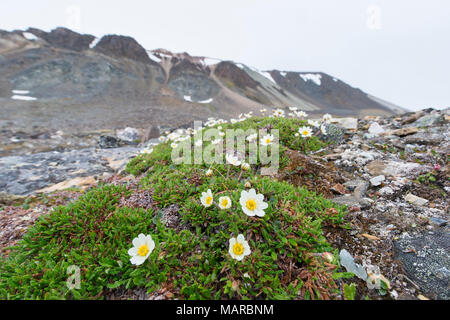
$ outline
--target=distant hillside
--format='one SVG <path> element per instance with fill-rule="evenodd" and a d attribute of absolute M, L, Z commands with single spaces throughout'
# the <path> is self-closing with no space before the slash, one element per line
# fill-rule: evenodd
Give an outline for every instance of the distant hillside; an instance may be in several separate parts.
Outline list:
<path fill-rule="evenodd" d="M 36 125 L 46 123 L 51 126 L 55 119 L 65 120 L 68 126 L 82 125 L 97 127 L 113 126 L 125 123 L 150 124 L 184 124 L 195 119 L 205 119 L 210 116 L 233 117 L 242 112 L 257 111 L 262 107 L 268 108 L 296 106 L 312 114 L 330 113 L 341 116 L 374 114 L 385 115 L 401 113 L 404 109 L 352 87 L 340 80 L 321 72 L 261 71 L 241 63 L 201 57 L 194 57 L 186 53 L 172 53 L 163 49 L 147 51 L 131 37 L 111 35 L 98 39 L 90 35 L 83 35 L 64 28 L 58 28 L 50 32 L 31 28 L 25 31 L 0 31 L 0 104 L 8 120 L 20 125 L 21 117 L 30 117 L 24 123 Z"/>

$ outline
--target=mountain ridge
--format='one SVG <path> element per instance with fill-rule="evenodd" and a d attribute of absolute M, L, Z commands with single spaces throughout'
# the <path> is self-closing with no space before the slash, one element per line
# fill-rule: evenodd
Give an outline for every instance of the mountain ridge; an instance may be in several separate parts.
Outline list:
<path fill-rule="evenodd" d="M 30 27 L 26 30 L 0 31 L 0 101 L 8 112 L 17 107 L 17 98 L 24 106 L 23 113 L 27 113 L 30 104 L 41 109 L 46 118 L 52 117 L 46 109 L 49 105 L 70 108 L 74 113 L 78 107 L 85 106 L 94 109 L 111 109 L 112 113 L 106 116 L 113 122 L 129 122 L 140 121 L 142 117 L 137 115 L 151 108 L 165 110 L 161 113 L 157 110 L 152 116 L 144 115 L 145 121 L 160 125 L 174 123 L 181 125 L 196 119 L 206 119 L 211 116 L 232 117 L 243 112 L 258 111 L 262 108 L 271 109 L 295 106 L 316 115 L 330 113 L 339 116 L 392 115 L 405 112 L 406 110 L 355 88 L 336 78 L 323 72 L 262 71 L 242 63 L 199 56 L 192 56 L 187 53 L 173 53 L 165 49 L 147 50 L 131 37 L 115 35 L 106 35 L 99 39 L 89 34 L 80 34 L 65 28 L 57 28 L 49 32 Z M 114 110 L 128 108 L 128 116 Z M 26 96 L 17 95 L 13 92 L 26 92 Z M 19 121 L 13 117 L 12 121 Z"/>

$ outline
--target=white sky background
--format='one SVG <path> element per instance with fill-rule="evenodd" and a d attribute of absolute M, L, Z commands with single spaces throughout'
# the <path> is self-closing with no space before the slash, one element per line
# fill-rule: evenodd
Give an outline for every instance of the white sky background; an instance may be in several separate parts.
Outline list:
<path fill-rule="evenodd" d="M 27 0 L 1 0 L 0 5 L 0 29 L 9 30 L 35 27 L 48 31 L 59 26 L 69 27 L 77 31 L 94 35 L 117 34 L 132 36 L 147 49 L 164 48 L 173 51 L 237 61 L 250 65 L 262 70 L 274 69 L 290 71 L 323 71 L 380 98 L 413 110 L 430 107 L 441 108 L 450 107 L 450 0 L 440 0 L 254 0 L 128 0 L 124 1 L 106 0 Z"/>

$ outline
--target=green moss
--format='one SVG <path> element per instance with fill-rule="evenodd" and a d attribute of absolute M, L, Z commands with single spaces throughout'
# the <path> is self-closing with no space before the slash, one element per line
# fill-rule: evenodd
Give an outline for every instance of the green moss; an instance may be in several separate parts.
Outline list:
<path fill-rule="evenodd" d="M 297 188 L 287 183 L 260 176 L 258 166 L 253 166 L 252 170 L 241 174 L 240 170 L 223 165 L 213 165 L 213 177 L 205 177 L 205 165 L 175 165 L 170 161 L 171 149 L 167 143 L 155 147 L 152 154 L 139 156 L 128 164 L 127 171 L 136 175 L 146 172 L 138 188 L 151 190 L 155 206 L 153 210 L 118 207 L 119 199 L 130 197 L 134 191 L 121 186 L 103 185 L 89 191 L 73 203 L 58 207 L 37 222 L 11 252 L 7 258 L 0 258 L 0 299 L 102 299 L 107 289 L 144 287 L 150 293 L 162 287 L 170 288 L 174 298 L 185 299 L 299 299 L 314 299 L 332 296 L 337 291 L 333 278 L 337 279 L 335 269 L 329 267 L 320 256 L 324 251 L 337 253 L 324 238 L 322 228 L 324 224 L 342 224 L 345 209 L 304 188 Z M 236 124 L 233 128 L 261 128 L 270 124 L 281 132 L 280 142 L 285 147 L 307 153 L 324 145 L 317 137 L 304 142 L 292 136 L 300 122 L 288 119 L 267 119 L 255 118 Z M 269 205 L 263 218 L 246 216 L 240 207 L 239 198 L 246 182 L 250 182 L 257 192 L 262 194 Z M 138 267 L 131 265 L 127 251 L 132 247 L 132 240 L 141 233 L 152 235 L 157 246 L 147 262 Z M 229 239 L 243 233 L 248 240 L 252 253 L 240 262 L 232 259 L 228 252 Z M 228 195 L 233 203 L 231 210 L 221 210 L 216 207 L 204 208 L 198 199 L 206 189 L 211 189 L 217 202 L 219 196 Z M 179 206 L 179 233 L 162 225 L 159 220 L 163 209 L 172 204 Z M 81 289 L 71 291 L 66 287 L 67 269 L 71 264 L 81 267 Z"/>

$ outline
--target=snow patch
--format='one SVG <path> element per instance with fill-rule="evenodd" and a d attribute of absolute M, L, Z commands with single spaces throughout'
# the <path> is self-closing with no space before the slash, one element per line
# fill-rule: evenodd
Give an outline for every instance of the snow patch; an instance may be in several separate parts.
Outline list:
<path fill-rule="evenodd" d="M 184 98 L 184 100 L 189 102 L 193 102 L 191 98 L 191 96 L 189 96 L 185 95 Z"/>
<path fill-rule="evenodd" d="M 27 90 L 12 90 L 13 93 L 17 95 L 24 95 L 29 94 L 29 91 Z"/>
<path fill-rule="evenodd" d="M 208 66 L 217 64 L 221 62 L 223 60 L 212 58 L 204 58 L 202 59 L 202 63 L 204 66 Z"/>
<path fill-rule="evenodd" d="M 284 77 L 286 77 L 287 73 L 288 72 L 280 72 L 280 74 Z"/>
<path fill-rule="evenodd" d="M 197 103 L 206 104 L 210 103 L 214 100 L 212 98 L 202 101 L 200 101 Z"/>
<path fill-rule="evenodd" d="M 29 32 L 23 32 L 22 34 L 26 39 L 31 41 L 38 40 L 39 38 L 33 34 Z"/>
<path fill-rule="evenodd" d="M 94 48 L 100 40 L 100 38 L 95 38 L 90 44 L 90 46 L 89 44 L 90 49 Z"/>
<path fill-rule="evenodd" d="M 321 84 L 321 80 L 322 76 L 319 74 L 300 74 L 300 77 L 306 82 L 310 80 L 314 82 L 316 85 L 320 86 Z"/>
<path fill-rule="evenodd" d="M 269 72 L 258 71 L 259 75 L 260 74 L 275 84 L 276 84 L 275 80 L 274 80 Z"/>
<path fill-rule="evenodd" d="M 160 58 L 155 55 L 150 51 L 147 52 L 151 60 L 153 60 L 159 63 L 161 62 L 161 58 Z"/>
<path fill-rule="evenodd" d="M 18 95 L 14 95 L 10 98 L 14 100 L 32 101 L 38 100 L 36 98 L 27 96 Z"/>

